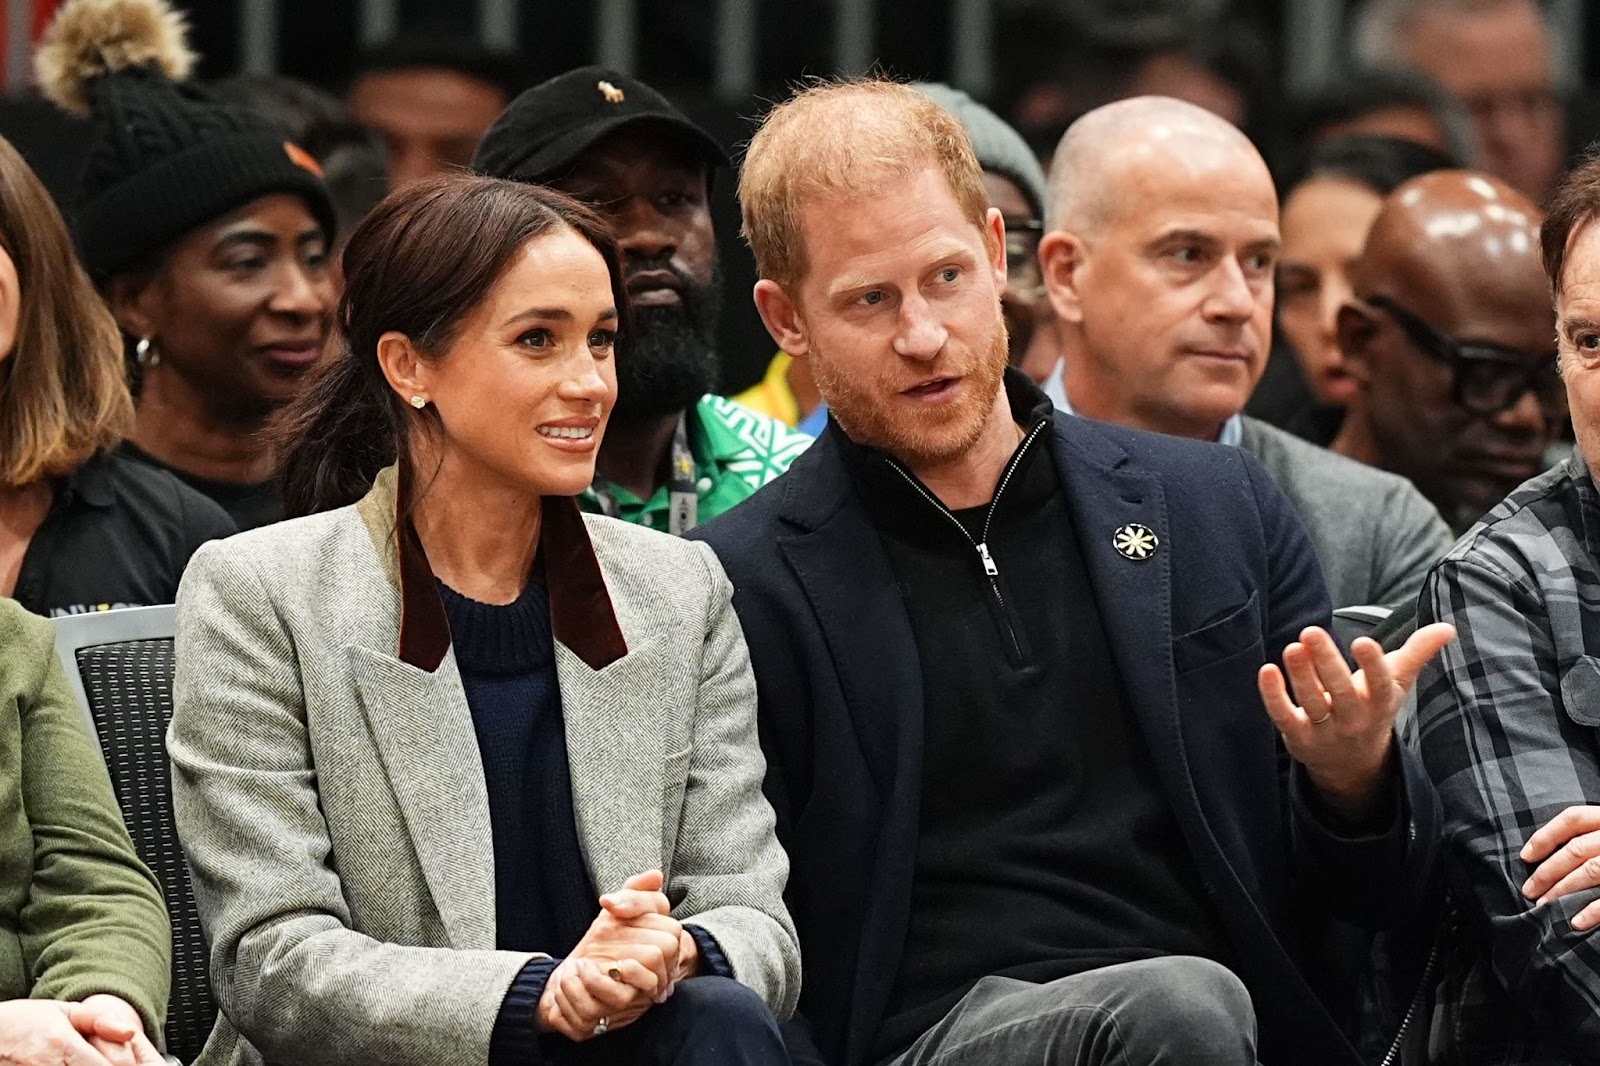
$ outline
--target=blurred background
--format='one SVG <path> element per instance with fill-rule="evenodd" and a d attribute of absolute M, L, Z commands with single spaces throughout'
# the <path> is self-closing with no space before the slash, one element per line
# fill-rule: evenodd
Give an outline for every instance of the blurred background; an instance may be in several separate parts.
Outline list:
<path fill-rule="evenodd" d="M 765 104 L 804 77 L 877 70 L 908 78 L 948 82 L 985 101 L 1017 127 L 1044 159 L 1072 118 L 1111 99 L 1150 92 L 1179 96 L 1218 112 L 1247 130 L 1279 172 L 1289 172 L 1322 128 L 1338 125 L 1369 86 L 1362 69 L 1358 0 L 563 0 L 174 0 L 188 16 L 202 80 L 287 74 L 343 98 L 388 140 L 391 179 L 401 175 L 415 146 L 382 128 L 387 119 L 361 98 L 365 76 L 432 65 L 455 70 L 455 90 L 418 84 L 420 104 L 405 105 L 405 92 L 383 94 L 412 121 L 432 104 L 469 129 L 477 109 L 491 117 L 517 91 L 571 67 L 595 62 L 636 74 L 666 93 L 736 153 Z M 1451 89 L 1480 128 L 1559 111 L 1558 137 L 1569 159 L 1600 131 L 1600 5 L 1586 0 L 1545 0 L 1540 6 L 1548 36 L 1533 84 L 1463 88 L 1449 69 L 1428 69 L 1434 80 Z M 0 52 L 7 97 L 0 109 L 0 131 L 17 145 L 54 192 L 70 190 L 79 162 L 74 123 L 30 96 L 30 48 L 60 0 L 2 0 L 5 12 Z M 715 207 L 729 289 L 723 346 L 727 389 L 736 389 L 758 378 L 771 347 L 745 297 L 754 274 L 738 240 L 731 180 L 717 182 Z M 465 163 L 475 136 L 459 131 L 453 145 L 443 136 L 427 151 L 447 163 Z M 1526 58 L 1524 49 L 1508 36 L 1506 59 Z"/>

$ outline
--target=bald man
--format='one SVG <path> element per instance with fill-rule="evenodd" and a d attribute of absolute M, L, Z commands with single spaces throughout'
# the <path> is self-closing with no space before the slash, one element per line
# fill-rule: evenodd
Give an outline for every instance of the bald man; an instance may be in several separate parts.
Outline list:
<path fill-rule="evenodd" d="M 1333 450 L 1409 478 L 1459 531 L 1463 531 L 1517 486 L 1543 470 L 1545 452 L 1566 412 L 1565 394 L 1555 367 L 1555 317 L 1539 252 L 1539 212 L 1530 200 L 1501 181 L 1469 171 L 1446 171 L 1423 176 L 1402 185 L 1386 200 L 1351 277 L 1356 300 L 1340 310 L 1339 343 L 1359 386 Z"/>
<path fill-rule="evenodd" d="M 1066 349 L 1065 391 L 1069 409 L 1085 416 L 1153 431 L 1240 446 L 1252 453 L 1295 506 L 1309 530 L 1335 606 L 1411 604 L 1429 567 L 1448 549 L 1452 537 L 1436 510 L 1404 479 L 1352 462 L 1240 414 L 1263 371 L 1269 350 L 1279 238 L 1277 195 L 1268 169 L 1250 141 L 1234 126 L 1193 105 L 1155 96 L 1117 102 L 1084 115 L 1065 135 L 1054 158 L 1051 212 L 1039 255 Z"/>

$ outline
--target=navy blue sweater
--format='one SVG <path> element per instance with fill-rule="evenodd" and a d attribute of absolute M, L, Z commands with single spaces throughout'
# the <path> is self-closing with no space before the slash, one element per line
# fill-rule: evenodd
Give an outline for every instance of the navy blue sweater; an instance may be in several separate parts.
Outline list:
<path fill-rule="evenodd" d="M 504 950 L 538 951 L 561 956 L 577 944 L 598 910 L 597 895 L 582 859 L 572 805 L 572 791 L 548 603 L 543 581 L 535 578 L 513 604 L 495 607 L 469 599 L 440 586 L 482 761 L 490 811 L 495 867 L 497 947 Z"/>
<path fill-rule="evenodd" d="M 503 1001 L 491 1039 L 489 1066 L 543 1061 L 534 1012 L 554 966 L 575 947 L 599 912 L 598 895 L 583 861 L 572 805 L 571 782 L 547 593 L 539 570 L 513 604 L 496 607 L 466 598 L 440 582 L 439 588 L 479 747 L 488 798 L 495 865 L 496 947 L 503 950 L 546 953 L 553 958 L 533 960 L 517 976 Z M 701 928 L 686 925 L 702 956 L 702 972 L 732 977 L 732 969 L 713 937 Z"/>
<path fill-rule="evenodd" d="M 559 960 L 578 943 L 599 909 L 596 892 L 582 858 L 572 807 L 570 775 L 546 588 L 538 574 L 514 603 L 498 607 L 471 600 L 440 584 L 440 591 L 479 747 L 490 812 L 495 871 L 497 949 L 546 953 Z M 525 1061 L 538 1055 L 534 1010 L 555 961 L 549 959 L 530 962 L 509 990 L 492 1038 L 490 1063 Z"/>

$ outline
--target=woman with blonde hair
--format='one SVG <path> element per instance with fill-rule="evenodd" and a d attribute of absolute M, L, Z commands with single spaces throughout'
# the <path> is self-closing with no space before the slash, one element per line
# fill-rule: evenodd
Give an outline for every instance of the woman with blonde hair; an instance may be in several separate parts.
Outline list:
<path fill-rule="evenodd" d="M 76 259 L 66 226 L 42 184 L 11 145 L 0 138 L 0 592 L 38 614 L 68 614 L 117 606 L 171 603 L 188 556 L 204 541 L 232 533 L 233 525 L 221 508 L 169 475 L 113 453 L 133 425 L 134 411 L 125 378 L 122 342 L 115 322 Z"/>

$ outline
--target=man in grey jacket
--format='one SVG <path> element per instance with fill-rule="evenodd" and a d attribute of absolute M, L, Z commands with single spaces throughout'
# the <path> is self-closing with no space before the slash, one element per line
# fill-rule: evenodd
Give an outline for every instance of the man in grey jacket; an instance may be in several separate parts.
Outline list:
<path fill-rule="evenodd" d="M 1309 530 L 1335 606 L 1412 605 L 1428 568 L 1451 546 L 1451 532 L 1436 510 L 1407 480 L 1331 453 L 1240 414 L 1265 366 L 1271 336 L 1275 269 L 1279 244 L 1277 199 L 1271 175 L 1256 149 L 1238 129 L 1198 107 L 1167 98 L 1143 97 L 1110 104 L 1085 115 L 1068 130 L 1055 155 L 1046 235 L 1040 245 L 1041 266 L 1066 347 L 1065 389 L 1069 410 L 1096 419 L 1241 447 L 1252 453 L 1295 506 Z"/>

